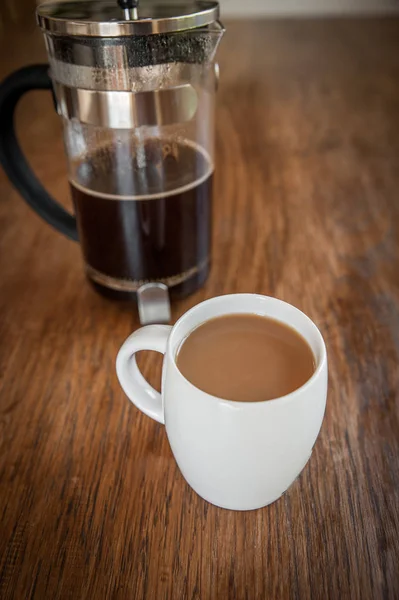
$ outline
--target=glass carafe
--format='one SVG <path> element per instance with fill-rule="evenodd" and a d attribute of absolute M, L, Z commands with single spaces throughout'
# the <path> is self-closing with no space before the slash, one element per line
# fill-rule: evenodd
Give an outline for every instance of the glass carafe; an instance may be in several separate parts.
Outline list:
<path fill-rule="evenodd" d="M 88 279 L 102 292 L 117 297 L 132 297 L 149 282 L 165 285 L 173 296 L 185 295 L 195 290 L 206 280 L 210 264 L 212 189 L 214 166 L 214 115 L 217 74 L 215 54 L 224 29 L 218 21 L 218 4 L 214 2 L 191 2 L 172 6 L 146 1 L 138 9 L 134 18 L 127 18 L 114 0 L 84 1 L 43 4 L 38 9 L 38 21 L 44 34 L 50 64 L 28 67 L 11 75 L 0 87 L 0 109 L 4 121 L 0 133 L 0 159 L 7 174 L 26 200 L 46 220 L 69 237 L 80 241 Z M 53 89 L 58 114 L 62 117 L 70 185 L 76 216 L 70 215 L 51 198 L 34 176 L 20 150 L 12 124 L 15 105 L 22 93 L 35 88 Z"/>

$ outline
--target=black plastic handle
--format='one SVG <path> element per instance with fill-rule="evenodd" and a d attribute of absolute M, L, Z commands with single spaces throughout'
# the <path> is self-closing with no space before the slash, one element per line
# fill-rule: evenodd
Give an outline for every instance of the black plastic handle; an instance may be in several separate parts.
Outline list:
<path fill-rule="evenodd" d="M 37 179 L 29 165 L 21 149 L 16 136 L 14 125 L 14 115 L 17 104 L 22 95 L 31 90 L 52 90 L 52 83 L 48 73 L 49 65 L 39 64 L 25 67 L 13 73 L 4 80 L 0 86 L 0 161 L 9 179 L 25 200 L 42 218 L 70 239 L 77 240 L 78 236 L 76 219 L 52 198 Z"/>

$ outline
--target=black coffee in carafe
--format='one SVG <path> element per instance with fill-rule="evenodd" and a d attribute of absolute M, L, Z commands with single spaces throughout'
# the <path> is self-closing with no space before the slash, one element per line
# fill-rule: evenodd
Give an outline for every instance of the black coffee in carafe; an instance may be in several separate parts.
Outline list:
<path fill-rule="evenodd" d="M 129 294 L 148 281 L 163 282 L 169 287 L 172 295 L 186 295 L 206 280 L 209 268 L 213 165 L 203 149 L 191 142 L 153 139 L 148 139 L 141 147 L 109 145 L 84 158 L 75 171 L 74 179 L 70 180 L 83 252 L 89 277 L 106 295 Z"/>

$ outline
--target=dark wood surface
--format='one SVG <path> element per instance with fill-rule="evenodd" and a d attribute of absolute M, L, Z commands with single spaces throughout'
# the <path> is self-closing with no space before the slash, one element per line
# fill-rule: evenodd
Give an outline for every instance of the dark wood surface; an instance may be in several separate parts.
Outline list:
<path fill-rule="evenodd" d="M 163 427 L 136 411 L 118 386 L 114 365 L 117 349 L 128 334 L 138 326 L 134 308 L 101 299 L 85 282 L 79 247 L 52 230 L 27 207 L 0 173 L 0 595 L 4 599 L 258 599 L 393 599 L 399 597 L 398 505 L 399 267 L 399 20 L 357 20 L 231 23 L 220 52 L 221 80 L 217 121 L 217 164 L 213 271 L 204 289 L 172 307 L 174 320 L 193 304 L 217 294 L 244 291 L 274 295 L 298 306 L 319 324 L 328 345 L 330 384 L 325 420 L 310 463 L 288 492 L 271 507 L 248 513 L 228 512 L 204 503 L 185 483 L 174 462 Z M 33 167 L 54 195 L 69 206 L 60 124 L 48 94 L 39 91 L 24 98 L 18 111 L 18 130 Z M 2 76 L 21 65 L 46 59 L 39 32 L 6 31 L 0 44 L 0 71 Z M 146 376 L 159 386 L 161 360 L 150 353 L 140 360 Z"/>

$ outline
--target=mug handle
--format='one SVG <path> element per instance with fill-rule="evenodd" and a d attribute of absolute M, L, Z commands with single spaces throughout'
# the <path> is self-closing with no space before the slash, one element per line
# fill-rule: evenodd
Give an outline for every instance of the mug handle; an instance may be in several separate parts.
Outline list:
<path fill-rule="evenodd" d="M 44 64 L 26 66 L 10 75 L 0 84 L 0 161 L 6 174 L 11 182 L 28 204 L 47 222 L 69 238 L 73 240 L 79 239 L 75 217 L 68 212 L 54 200 L 37 179 L 29 165 L 21 149 L 16 136 L 14 125 L 14 113 L 19 100 L 25 93 L 31 90 L 52 90 L 52 82 L 48 73 L 49 65 Z"/>
<path fill-rule="evenodd" d="M 118 378 L 122 388 L 128 397 L 139 410 L 160 423 L 164 424 L 164 413 L 161 394 L 154 389 L 145 379 L 138 368 L 135 355 L 139 351 L 150 350 L 165 354 L 167 349 L 167 344 L 172 326 L 162 325 L 149 325 L 139 329 L 127 338 L 118 353 L 116 363 L 116 369 Z"/>

